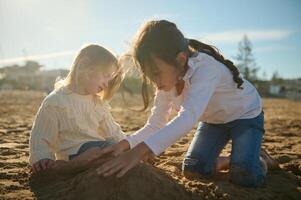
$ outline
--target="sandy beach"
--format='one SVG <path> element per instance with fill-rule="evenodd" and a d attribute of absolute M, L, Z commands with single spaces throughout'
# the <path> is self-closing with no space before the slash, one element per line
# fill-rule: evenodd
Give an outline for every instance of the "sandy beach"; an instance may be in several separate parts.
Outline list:
<path fill-rule="evenodd" d="M 265 123 L 266 134 L 265 132 L 263 147 L 280 163 L 281 170 L 271 171 L 267 174 L 266 185 L 262 188 L 253 189 L 239 187 L 228 182 L 228 176 L 227 172 L 219 174 L 216 179 L 212 180 L 201 179 L 189 180 L 184 177 L 181 172 L 181 164 L 194 133 L 195 129 L 165 151 L 161 156 L 154 159 L 151 164 L 143 164 L 135 168 L 122 178 L 118 179 L 114 177 L 105 178 L 97 176 L 94 168 L 75 174 L 60 175 L 53 171 L 47 174 L 42 174 L 37 178 L 33 180 L 29 178 L 28 151 L 28 141 L 33 120 L 39 106 L 46 94 L 30 91 L 0 91 L 0 199 L 101 199 L 116 199 L 120 200 L 139 199 L 257 199 L 301 199 L 301 102 L 279 99 L 264 99 Z M 125 109 L 118 93 L 112 103 L 112 111 L 113 115 L 124 131 L 130 134 L 142 127 L 146 121 L 147 113 L 141 113 Z M 228 156 L 232 144 L 228 144 L 222 153 Z"/>

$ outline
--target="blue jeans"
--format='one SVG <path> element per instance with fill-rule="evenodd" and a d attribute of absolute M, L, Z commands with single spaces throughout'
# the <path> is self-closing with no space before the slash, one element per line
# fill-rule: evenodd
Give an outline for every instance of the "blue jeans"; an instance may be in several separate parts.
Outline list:
<path fill-rule="evenodd" d="M 116 142 L 110 141 L 106 140 L 108 141 L 90 141 L 83 144 L 81 146 L 76 154 L 69 155 L 69 160 L 71 160 L 75 158 L 77 156 L 84 152 L 93 147 L 98 147 L 103 148 L 111 145 L 115 143 Z"/>
<path fill-rule="evenodd" d="M 211 177 L 215 175 L 216 163 L 217 158 L 224 147 L 231 138 L 232 142 L 232 146 L 230 160 L 230 181 L 236 184 L 247 187 L 257 187 L 263 185 L 265 178 L 265 172 L 262 167 L 260 160 L 260 152 L 263 135 L 265 131 L 264 128 L 264 114 L 263 112 L 255 118 L 249 119 L 239 119 L 223 124 L 219 124 L 201 123 L 197 130 L 183 162 L 182 168 L 184 172 L 188 172 L 197 173 L 205 177 Z"/>

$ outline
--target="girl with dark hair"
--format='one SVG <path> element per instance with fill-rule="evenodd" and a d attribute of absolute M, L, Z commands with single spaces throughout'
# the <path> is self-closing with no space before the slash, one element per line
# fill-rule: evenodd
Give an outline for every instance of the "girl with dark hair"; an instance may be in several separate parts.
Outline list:
<path fill-rule="evenodd" d="M 264 132 L 264 117 L 261 98 L 253 85 L 242 77 L 234 64 L 222 56 L 215 47 L 208 45 L 196 40 L 185 38 L 175 24 L 165 20 L 147 22 L 139 31 L 134 42 L 132 56 L 141 73 L 143 82 L 142 93 L 145 110 L 148 106 L 150 101 L 148 88 L 148 84 L 152 84 L 157 88 L 151 114 L 145 126 L 134 134 L 114 145 L 103 149 L 100 154 L 91 156 L 91 161 L 107 153 L 112 153 L 119 156 L 98 167 L 98 173 L 107 176 L 117 173 L 118 177 L 122 176 L 130 169 L 141 161 L 149 152 L 158 155 L 192 129 L 198 121 L 201 121 L 182 164 L 184 175 L 188 177 L 195 176 L 212 177 L 218 170 L 230 168 L 230 181 L 236 184 L 248 187 L 257 187 L 264 183 L 268 164 L 272 161 L 265 151 L 261 151 L 261 145 Z M 221 151 L 231 138 L 232 142 L 232 151 L 230 157 L 218 157 Z M 167 120 L 173 107 L 179 114 L 172 120 Z"/>

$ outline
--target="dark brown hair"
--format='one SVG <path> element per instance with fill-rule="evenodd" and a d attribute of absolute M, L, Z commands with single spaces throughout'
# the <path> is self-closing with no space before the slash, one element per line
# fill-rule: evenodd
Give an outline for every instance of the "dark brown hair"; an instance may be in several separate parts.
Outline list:
<path fill-rule="evenodd" d="M 144 103 L 144 111 L 149 106 L 149 98 L 148 85 L 151 81 L 153 77 L 153 72 L 156 71 L 156 67 L 153 61 L 153 56 L 154 56 L 176 67 L 180 72 L 187 69 L 187 63 L 182 69 L 176 59 L 179 52 L 185 52 L 190 58 L 194 52 L 201 52 L 206 53 L 225 65 L 230 70 L 233 75 L 233 79 L 237 84 L 237 88 L 243 89 L 242 88 L 243 81 L 239 74 L 238 68 L 229 60 L 224 58 L 220 53 L 216 47 L 209 45 L 193 39 L 186 39 L 184 36 L 174 23 L 164 20 L 155 20 L 146 22 L 139 30 L 133 44 L 133 58 L 136 66 L 138 66 L 142 73 L 142 95 Z M 146 68 L 146 64 L 148 64 L 148 68 Z"/>

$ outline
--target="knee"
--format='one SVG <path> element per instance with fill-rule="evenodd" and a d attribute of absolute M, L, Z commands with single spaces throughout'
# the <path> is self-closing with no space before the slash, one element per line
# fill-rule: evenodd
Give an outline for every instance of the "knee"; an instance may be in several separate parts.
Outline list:
<path fill-rule="evenodd" d="M 265 174 L 261 166 L 254 166 L 249 164 L 243 163 L 234 163 L 236 164 L 231 164 L 230 171 L 230 182 L 245 187 L 259 187 L 264 185 L 265 181 Z"/>
<path fill-rule="evenodd" d="M 182 165 L 182 170 L 185 176 L 190 177 L 191 174 L 197 174 L 201 177 L 208 178 L 212 177 L 215 173 L 215 167 L 209 163 L 198 159 L 186 157 L 183 162 Z"/>

